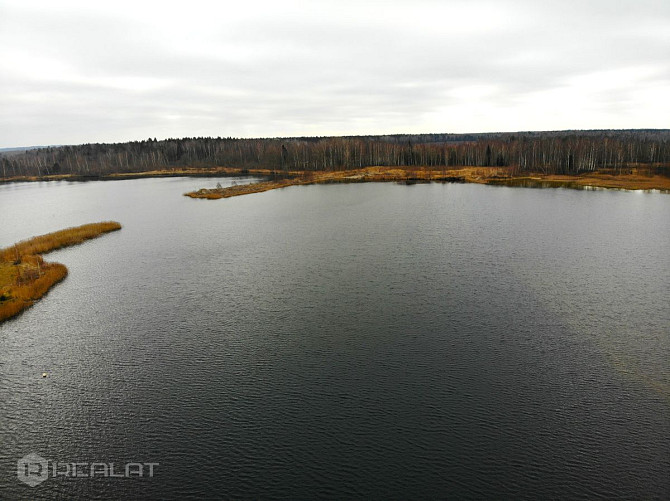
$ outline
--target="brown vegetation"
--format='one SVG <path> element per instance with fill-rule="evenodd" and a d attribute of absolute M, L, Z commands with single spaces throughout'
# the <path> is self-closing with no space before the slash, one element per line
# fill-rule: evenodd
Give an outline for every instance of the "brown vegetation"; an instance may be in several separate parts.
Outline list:
<path fill-rule="evenodd" d="M 105 233 L 121 229 L 121 224 L 114 222 L 102 222 L 70 228 L 25 240 L 5 249 L 0 249 L 0 321 L 4 321 L 30 306 L 41 297 L 55 284 L 62 280 L 67 274 L 67 268 L 59 263 L 49 263 L 44 261 L 40 254 L 46 253 L 60 248 L 77 244 Z"/>
<path fill-rule="evenodd" d="M 569 175 L 560 175 L 542 174 L 527 176 L 518 176 L 510 179 L 509 185 L 521 185 L 532 186 L 534 181 L 536 185 L 543 187 L 563 187 L 576 188 L 595 187 L 613 189 L 636 190 L 658 190 L 663 192 L 670 193 L 670 177 L 645 173 L 632 169 L 630 173 L 622 174 L 615 174 L 607 171 L 586 173 L 575 176 Z M 489 182 L 489 184 L 506 184 L 504 183 L 497 183 Z"/>
<path fill-rule="evenodd" d="M 469 182 L 474 183 L 519 186 L 570 187 L 574 188 L 587 187 L 597 187 L 623 189 L 649 189 L 670 190 L 670 178 L 657 175 L 650 176 L 634 171 L 629 174 L 614 174 L 606 172 L 593 172 L 577 176 L 547 174 L 515 175 L 513 169 L 506 167 L 467 167 L 456 169 L 437 169 L 414 167 L 369 167 L 367 168 L 337 171 L 317 172 L 294 171 L 279 179 L 249 184 L 232 186 L 223 188 L 202 189 L 184 194 L 192 198 L 219 199 L 266 191 L 296 185 L 321 184 L 343 182 Z"/>

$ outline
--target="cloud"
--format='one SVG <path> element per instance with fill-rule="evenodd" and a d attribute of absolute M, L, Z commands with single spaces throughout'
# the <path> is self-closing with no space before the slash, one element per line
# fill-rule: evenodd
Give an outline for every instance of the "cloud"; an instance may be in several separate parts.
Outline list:
<path fill-rule="evenodd" d="M 667 127 L 668 103 L 662 96 L 670 91 L 668 55 L 670 51 L 670 3 L 661 1 L 580 2 L 576 1 L 440 1 L 210 2 L 195 0 L 187 5 L 151 2 L 59 2 L 27 1 L 19 3 L 0 0 L 0 54 L 4 68 L 0 78 L 0 146 L 128 140 L 155 137 L 207 135 L 246 136 L 326 135 L 612 127 Z"/>

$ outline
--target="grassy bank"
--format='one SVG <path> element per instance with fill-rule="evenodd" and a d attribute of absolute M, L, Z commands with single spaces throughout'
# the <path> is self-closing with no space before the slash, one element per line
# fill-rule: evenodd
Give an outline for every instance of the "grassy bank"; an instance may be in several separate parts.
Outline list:
<path fill-rule="evenodd" d="M 136 179 L 158 177 L 207 177 L 246 176 L 265 177 L 273 179 L 244 187 L 240 186 L 221 189 L 204 189 L 185 194 L 194 198 L 216 199 L 261 192 L 293 185 L 339 182 L 381 182 L 385 181 L 412 182 L 468 182 L 486 184 L 531 187 L 564 187 L 577 189 L 591 187 L 632 190 L 653 190 L 670 191 L 670 177 L 634 167 L 628 168 L 626 173 L 614 173 L 610 171 L 597 171 L 573 175 L 564 175 L 533 173 L 516 174 L 509 167 L 474 167 L 448 168 L 412 167 L 373 167 L 335 171 L 288 171 L 279 173 L 269 169 L 249 169 L 217 166 L 213 167 L 188 167 L 154 170 L 132 173 L 118 173 L 102 175 L 80 175 L 66 174 L 42 176 L 22 176 L 0 179 L 0 183 L 19 182 L 111 180 Z"/>
<path fill-rule="evenodd" d="M 78 244 L 105 233 L 121 229 L 121 224 L 114 222 L 101 222 L 65 229 L 19 242 L 10 247 L 0 249 L 0 322 L 12 317 L 31 305 L 48 291 L 54 285 L 67 276 L 67 268 L 59 263 L 49 263 L 44 261 L 41 255 L 60 248 Z"/>
<path fill-rule="evenodd" d="M 466 182 L 466 178 L 458 171 L 435 171 L 420 169 L 371 167 L 367 168 L 339 171 L 319 172 L 293 171 L 283 174 L 287 176 L 279 179 L 243 185 L 239 185 L 222 188 L 204 189 L 184 194 L 193 198 L 217 199 L 262 192 L 289 186 L 315 184 L 395 181 L 400 182 L 428 182 L 432 181 L 453 182 Z"/>
<path fill-rule="evenodd" d="M 578 188 L 595 187 L 619 189 L 646 190 L 656 189 L 666 191 L 670 190 L 670 178 L 657 175 L 650 176 L 633 172 L 629 174 L 613 174 L 605 172 L 594 172 L 577 176 L 545 175 L 541 174 L 517 176 L 510 169 L 501 167 L 468 167 L 456 169 L 404 168 L 394 167 L 371 167 L 367 168 L 341 171 L 321 172 L 294 171 L 287 173 L 285 178 L 244 185 L 239 185 L 222 188 L 204 189 L 184 194 L 192 198 L 215 199 L 226 198 L 276 189 L 296 185 L 321 184 L 343 182 L 349 183 L 356 182 L 465 182 L 498 185 L 537 187 L 555 187 Z M 269 175 L 269 172 L 260 175 Z"/>
<path fill-rule="evenodd" d="M 664 192 L 670 192 L 670 178 L 658 175 L 649 175 L 636 173 L 626 174 L 611 174 L 607 172 L 595 172 L 576 176 L 560 175 L 545 175 L 539 174 L 528 176 L 515 176 L 508 179 L 490 180 L 486 184 L 500 184 L 509 186 L 530 187 L 540 187 L 544 188 L 559 187 L 578 189 L 595 188 L 630 190 L 658 190 Z"/>

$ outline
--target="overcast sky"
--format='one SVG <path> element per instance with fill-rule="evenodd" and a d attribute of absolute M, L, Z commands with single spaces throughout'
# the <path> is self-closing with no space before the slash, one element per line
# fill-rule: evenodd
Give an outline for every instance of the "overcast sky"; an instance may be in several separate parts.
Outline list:
<path fill-rule="evenodd" d="M 217 136 L 247 137 L 618 128 L 670 128 L 670 0 L 549 0 L 273 1 L 142 1 L 0 0 L 0 147 L 125 141 L 152 137 Z"/>

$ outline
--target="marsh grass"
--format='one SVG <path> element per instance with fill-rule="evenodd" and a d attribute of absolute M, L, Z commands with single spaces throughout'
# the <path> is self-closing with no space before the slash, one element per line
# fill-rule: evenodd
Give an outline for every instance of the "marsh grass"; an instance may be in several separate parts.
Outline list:
<path fill-rule="evenodd" d="M 367 167 L 367 168 L 333 171 L 290 171 L 285 174 L 285 178 L 242 185 L 231 186 L 222 188 L 204 189 L 184 194 L 192 198 L 215 199 L 226 198 L 254 193 L 258 193 L 275 189 L 298 185 L 344 183 L 379 182 L 478 182 L 474 172 L 473 168 L 453 169 L 440 169 L 420 167 Z M 500 169 L 484 168 L 476 170 L 476 174 L 488 177 L 501 175 Z"/>
<path fill-rule="evenodd" d="M 101 222 L 74 227 L 43 235 L 19 242 L 9 247 L 0 250 L 0 321 L 4 321 L 30 306 L 47 292 L 51 287 L 65 278 L 68 272 L 66 267 L 59 263 L 49 263 L 44 261 L 40 255 L 61 248 L 78 244 L 106 233 L 121 229 L 121 224 L 114 222 Z"/>
<path fill-rule="evenodd" d="M 368 182 L 397 182 L 411 184 L 425 182 L 459 182 L 526 187 L 559 187 L 579 189 L 588 189 L 596 187 L 633 190 L 649 190 L 656 189 L 667 193 L 670 188 L 670 177 L 633 170 L 627 173 L 613 173 L 609 171 L 599 171 L 584 173 L 578 175 L 532 174 L 519 175 L 510 167 L 470 167 L 448 168 L 424 167 L 385 167 L 381 166 L 335 171 L 284 171 L 281 178 L 271 180 L 248 184 L 208 189 L 204 188 L 184 195 L 193 198 L 218 199 L 263 192 L 296 185 Z"/>

